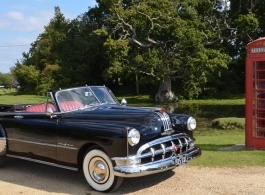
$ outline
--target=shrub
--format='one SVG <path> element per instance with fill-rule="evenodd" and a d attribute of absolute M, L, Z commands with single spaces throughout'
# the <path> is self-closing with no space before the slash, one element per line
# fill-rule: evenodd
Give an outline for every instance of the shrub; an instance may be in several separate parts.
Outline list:
<path fill-rule="evenodd" d="M 219 118 L 212 120 L 212 127 L 215 128 L 225 130 L 231 130 L 238 129 L 245 130 L 245 118 L 227 117 L 229 118 Z"/>

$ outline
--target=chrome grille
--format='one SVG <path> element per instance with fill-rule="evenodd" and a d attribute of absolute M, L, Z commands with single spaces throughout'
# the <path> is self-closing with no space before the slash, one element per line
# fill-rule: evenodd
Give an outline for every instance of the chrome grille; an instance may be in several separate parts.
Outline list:
<path fill-rule="evenodd" d="M 185 134 L 178 134 L 170 136 L 169 136 L 158 139 L 148 143 L 141 146 L 137 152 L 136 158 L 139 159 L 140 157 L 141 161 L 141 164 L 143 164 L 171 157 L 173 155 L 181 154 L 189 150 L 190 148 L 190 143 L 194 141 L 193 140 Z M 178 148 L 177 152 L 175 152 L 174 148 L 175 144 Z"/>
<path fill-rule="evenodd" d="M 154 112 L 160 117 L 164 127 L 164 131 L 166 132 L 167 131 L 171 131 L 172 129 L 172 124 L 170 118 L 168 114 L 164 112 L 163 113 L 159 112 Z"/>

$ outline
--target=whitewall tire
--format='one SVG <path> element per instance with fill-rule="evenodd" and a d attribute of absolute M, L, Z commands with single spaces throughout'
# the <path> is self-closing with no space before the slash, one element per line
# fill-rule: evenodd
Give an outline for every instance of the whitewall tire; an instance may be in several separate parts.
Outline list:
<path fill-rule="evenodd" d="M 85 177 L 87 181 L 91 187 L 98 191 L 104 192 L 108 192 L 112 191 L 116 189 L 121 185 L 123 178 L 115 176 L 113 173 L 113 166 L 109 157 L 102 151 L 98 149 L 93 149 L 88 151 L 84 157 L 83 164 L 83 172 Z"/>

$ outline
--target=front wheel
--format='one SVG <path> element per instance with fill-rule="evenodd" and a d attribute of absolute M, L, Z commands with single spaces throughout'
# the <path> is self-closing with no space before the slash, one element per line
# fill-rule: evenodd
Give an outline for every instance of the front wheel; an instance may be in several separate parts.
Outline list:
<path fill-rule="evenodd" d="M 83 172 L 85 177 L 87 181 L 91 187 L 98 191 L 104 192 L 108 192 L 113 191 L 118 188 L 121 184 L 123 180 L 123 178 L 115 176 L 113 173 L 113 167 L 110 158 L 102 151 L 98 149 L 92 149 L 87 152 L 84 158 L 83 163 Z"/>

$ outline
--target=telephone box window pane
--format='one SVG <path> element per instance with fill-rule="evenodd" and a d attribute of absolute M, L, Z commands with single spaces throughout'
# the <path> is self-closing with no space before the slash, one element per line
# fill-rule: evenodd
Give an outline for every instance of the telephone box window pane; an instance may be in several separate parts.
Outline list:
<path fill-rule="evenodd" d="M 265 127 L 265 121 L 263 120 L 257 119 L 253 119 L 253 122 L 252 127 L 255 128 L 261 128 Z M 265 132 L 265 129 L 264 130 Z"/>
<path fill-rule="evenodd" d="M 265 110 L 253 110 L 253 117 L 256 118 L 263 118 L 265 115 Z"/>
<path fill-rule="evenodd" d="M 254 81 L 253 83 L 255 88 L 253 89 L 265 89 L 265 80 L 263 81 Z M 264 76 L 263 78 L 265 78 L 265 73 Z"/>
<path fill-rule="evenodd" d="M 265 119 L 253 119 L 252 122 L 252 136 L 255 137 L 260 137 L 258 138 L 263 137 L 264 139 L 265 135 Z"/>
<path fill-rule="evenodd" d="M 265 110 L 265 99 L 262 99 L 258 100 L 253 100 L 253 108 L 264 108 Z"/>
<path fill-rule="evenodd" d="M 257 61 L 253 62 L 253 70 L 256 71 L 265 70 L 265 61 Z"/>
<path fill-rule="evenodd" d="M 254 136 L 252 137 L 264 138 L 265 136 L 265 130 L 255 130 L 255 132 L 253 132 Z"/>

